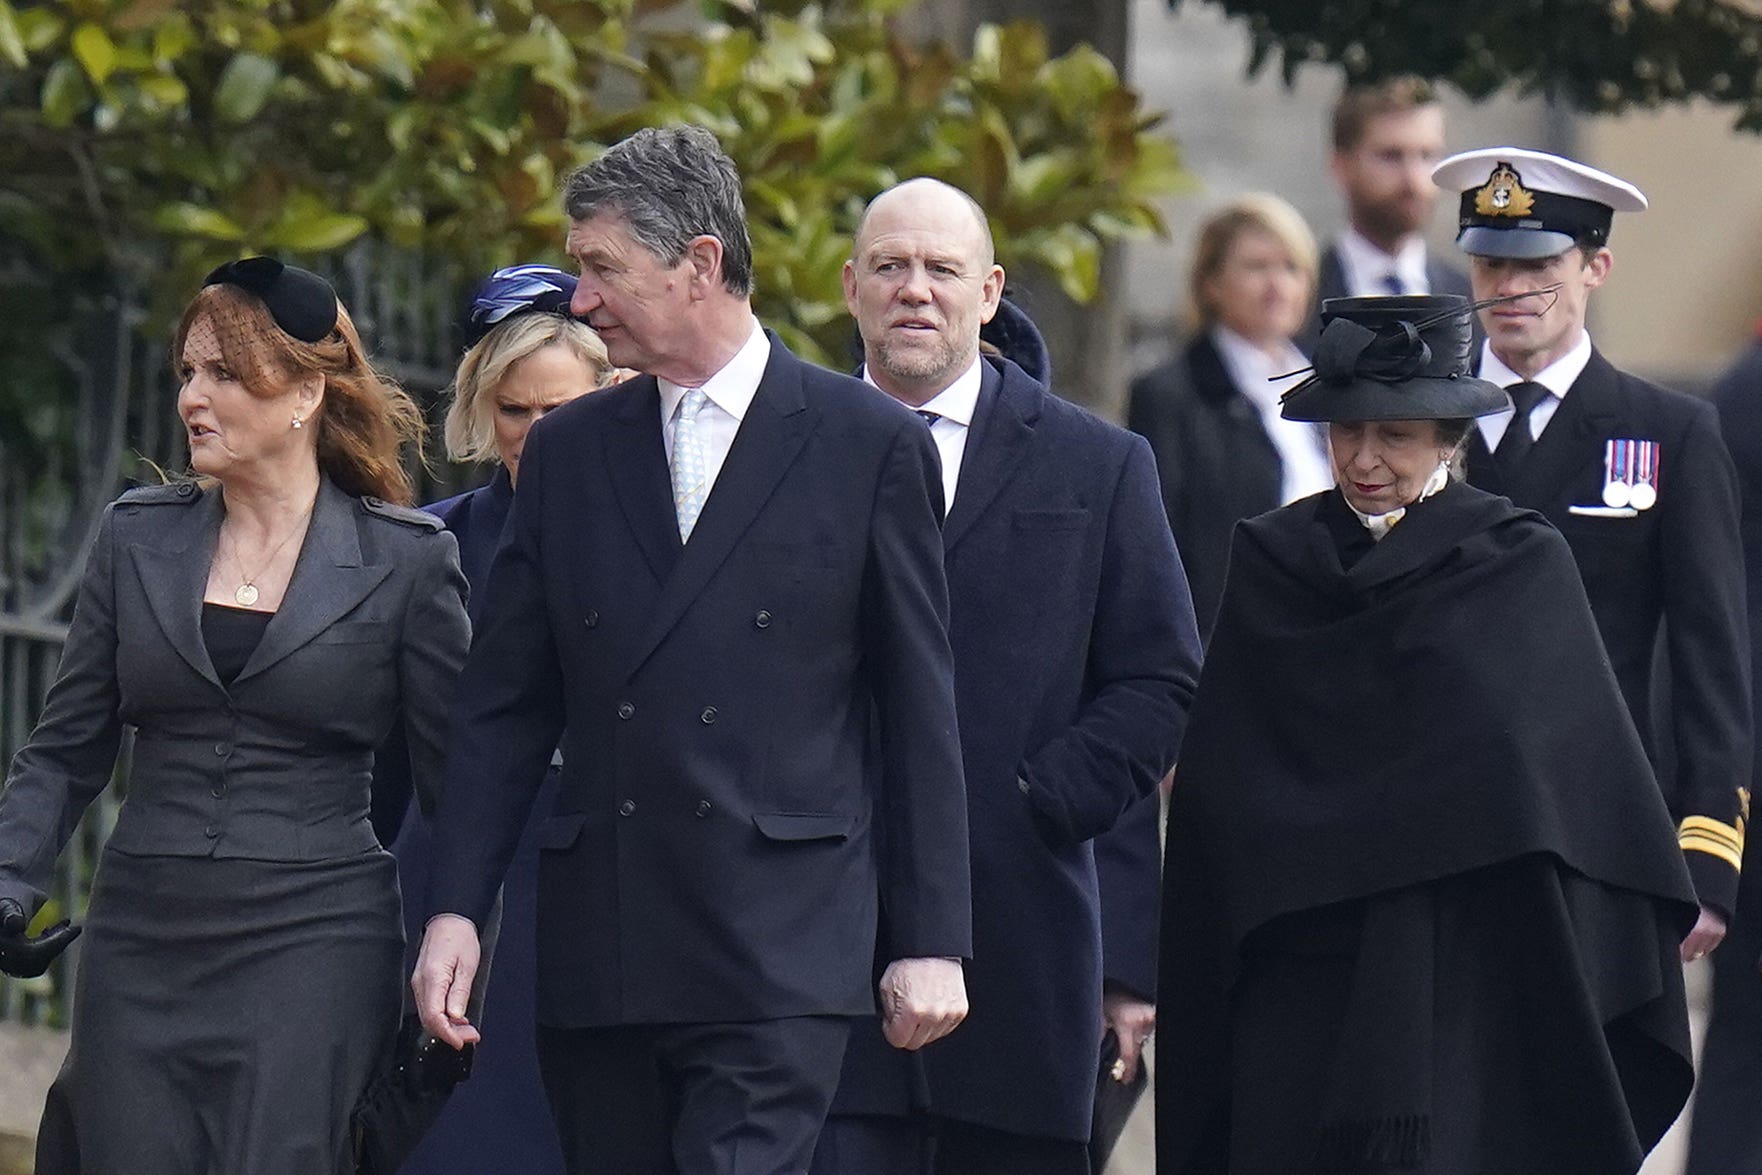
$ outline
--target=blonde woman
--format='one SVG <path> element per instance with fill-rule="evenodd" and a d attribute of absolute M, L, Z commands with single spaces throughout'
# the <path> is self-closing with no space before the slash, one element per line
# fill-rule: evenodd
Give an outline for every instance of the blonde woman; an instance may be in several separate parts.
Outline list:
<path fill-rule="evenodd" d="M 1126 424 L 1149 440 L 1157 458 L 1166 508 L 1189 579 L 1202 638 L 1208 638 L 1222 590 L 1231 534 L 1235 523 L 1328 487 L 1332 482 L 1320 433 L 1312 426 L 1279 418 L 1279 395 L 1298 379 L 1272 379 L 1308 366 L 1293 340 L 1306 323 L 1316 283 L 1318 250 L 1311 232 L 1296 209 L 1274 195 L 1247 194 L 1216 211 L 1201 225 L 1188 282 L 1192 331 L 1188 345 L 1171 360 L 1134 381 Z"/>
<path fill-rule="evenodd" d="M 458 538 L 463 569 L 470 584 L 472 617 L 480 616 L 492 558 L 513 501 L 526 434 L 537 421 L 554 408 L 618 378 L 596 333 L 567 312 L 576 279 L 549 266 L 525 265 L 498 270 L 480 285 L 465 312 L 464 335 L 469 348 L 459 363 L 445 427 L 448 456 L 455 461 L 494 463 L 497 469 L 487 485 L 426 507 Z M 457 1088 L 437 1124 L 400 1170 L 405 1175 L 506 1170 L 532 1175 L 561 1175 L 563 1168 L 537 1067 L 533 1043 L 534 941 L 537 853 L 529 835 L 523 842 L 505 882 L 494 978 L 484 1014 L 490 1029 L 477 1049 L 471 1079 Z M 419 942 L 421 897 L 427 881 L 430 849 L 426 822 L 408 820 L 394 846 L 404 887 L 408 941 Z M 407 801 L 394 750 L 376 782 L 379 808 L 395 821 Z M 550 809 L 558 773 L 553 767 L 535 810 L 535 821 Z"/>

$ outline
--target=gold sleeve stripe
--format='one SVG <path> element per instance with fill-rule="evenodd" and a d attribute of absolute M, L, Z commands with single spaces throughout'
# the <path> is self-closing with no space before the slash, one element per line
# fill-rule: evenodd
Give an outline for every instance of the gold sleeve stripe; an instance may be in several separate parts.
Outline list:
<path fill-rule="evenodd" d="M 1720 859 L 1736 870 L 1742 870 L 1742 849 L 1733 845 L 1730 835 L 1710 834 L 1704 830 L 1690 828 L 1687 820 L 1679 834 L 1679 845 L 1685 851 L 1698 851 Z"/>
<path fill-rule="evenodd" d="M 1684 818 L 1680 826 L 1679 833 L 1680 837 L 1699 836 L 1720 841 L 1741 855 L 1745 842 L 1745 834 L 1741 827 L 1727 824 L 1708 817 L 1696 815 Z"/>

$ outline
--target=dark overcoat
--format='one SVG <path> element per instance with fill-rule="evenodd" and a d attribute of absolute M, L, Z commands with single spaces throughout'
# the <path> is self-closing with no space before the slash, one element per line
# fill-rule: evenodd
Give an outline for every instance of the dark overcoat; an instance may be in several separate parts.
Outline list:
<path fill-rule="evenodd" d="M 966 827 L 939 528 L 941 494 L 935 449 L 920 419 L 857 381 L 803 364 L 773 339 L 767 368 L 688 544 L 680 541 L 663 442 L 657 380 L 642 377 L 562 406 L 533 427 L 523 455 L 519 493 L 486 589 L 484 611 L 454 712 L 429 909 L 484 919 L 559 737 L 565 762 L 558 806 L 540 831 L 538 1020 L 558 1028 L 872 1013 L 878 913 L 885 906 L 888 957 L 967 956 L 971 949 Z M 880 733 L 872 754 L 868 738 L 872 713 Z"/>
<path fill-rule="evenodd" d="M 1284 466 L 1254 404 L 1236 388 L 1210 335 L 1201 334 L 1177 356 L 1133 381 L 1126 426 L 1150 441 L 1160 479 L 1163 504 L 1182 559 L 1202 636 L 1208 636 L 1221 598 L 1234 523 L 1276 508 L 1282 503 Z"/>
<path fill-rule="evenodd" d="M 1198 670 L 1198 641 L 1179 558 L 1162 516 L 1152 454 L 1141 440 L 1056 397 L 1009 361 L 986 360 L 975 419 L 945 530 L 957 701 L 970 814 L 974 900 L 974 957 L 966 970 L 971 1012 L 956 1032 L 913 1055 L 890 1049 L 873 1022 L 854 1031 L 834 1112 L 902 1114 L 913 1108 L 1018 1134 L 1074 1140 L 1088 1138 L 1100 1041 L 1101 953 L 1097 878 L 1091 839 L 1112 828 L 1127 810 L 1152 794 L 1177 751 Z M 1133 825 L 1146 843 L 1134 858 L 1147 877 L 1121 879 L 1138 891 L 1157 882 L 1155 820 Z M 1154 908 L 1137 927 L 1146 951 L 1154 951 Z"/>
<path fill-rule="evenodd" d="M 1624 697 L 1659 775 L 1671 813 L 1677 821 L 1700 901 L 1729 915 L 1734 908 L 1752 762 L 1749 645 L 1737 478 L 1712 405 L 1620 372 L 1595 351 L 1513 479 L 1501 475 L 1476 428 L 1469 433 L 1468 481 L 1543 514 L 1567 538 Z M 1654 508 L 1617 517 L 1601 510 L 1606 441 L 1619 438 L 1651 440 L 1660 444 L 1658 497 Z M 1654 722 L 1654 692 L 1660 685 L 1654 657 L 1662 628 L 1668 677 L 1663 727 Z"/>

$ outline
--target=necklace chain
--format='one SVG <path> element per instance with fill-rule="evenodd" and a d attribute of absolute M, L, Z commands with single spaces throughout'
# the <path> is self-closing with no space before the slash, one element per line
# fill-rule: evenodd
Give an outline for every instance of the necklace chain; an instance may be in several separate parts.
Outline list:
<path fill-rule="evenodd" d="M 252 607 L 261 595 L 254 581 L 266 572 L 295 535 L 303 532 L 315 507 L 315 502 L 309 506 L 298 521 L 271 550 L 255 573 L 247 573 L 240 557 L 236 534 L 232 535 L 229 556 L 241 580 L 240 584 L 233 593 L 236 602 L 243 607 Z"/>

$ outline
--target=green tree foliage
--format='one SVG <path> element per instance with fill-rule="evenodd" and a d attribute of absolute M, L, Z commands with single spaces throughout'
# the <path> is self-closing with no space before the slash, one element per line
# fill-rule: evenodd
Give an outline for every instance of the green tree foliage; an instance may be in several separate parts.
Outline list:
<path fill-rule="evenodd" d="M 1251 74 L 1276 61 L 1288 82 L 1305 62 L 1337 63 L 1353 81 L 1409 73 L 1450 82 L 1475 99 L 1509 86 L 1523 93 L 1545 93 L 1585 111 L 1607 113 L 1698 98 L 1733 107 L 1739 128 L 1762 132 L 1762 8 L 1752 0 L 1480 0 L 1476 3 L 1421 3 L 1405 0 L 1216 0 L 1227 12 L 1245 18 L 1252 37 Z"/>
<path fill-rule="evenodd" d="M 566 172 L 638 126 L 690 119 L 714 128 L 744 170 L 757 255 L 760 312 L 811 354 L 841 361 L 846 327 L 837 276 L 861 202 L 895 178 L 931 173 L 968 187 L 992 213 L 1004 263 L 1041 262 L 1078 298 L 1095 294 L 1102 243 L 1162 229 L 1150 199 L 1177 184 L 1175 151 L 1105 59 L 1086 47 L 1052 58 L 1036 25 L 983 28 L 969 52 L 907 42 L 891 25 L 903 0 L 704 4 L 629 0 L 72 0 L 31 6 L 0 0 L 0 226 L 23 241 L 34 270 L 127 275 L 156 294 L 161 319 L 214 262 L 249 251 L 322 254 L 369 234 L 456 260 L 463 272 L 557 254 L 564 229 L 556 192 Z M 44 311 L 19 340 L 42 337 Z M 0 369 L 0 421 L 9 374 Z"/>

